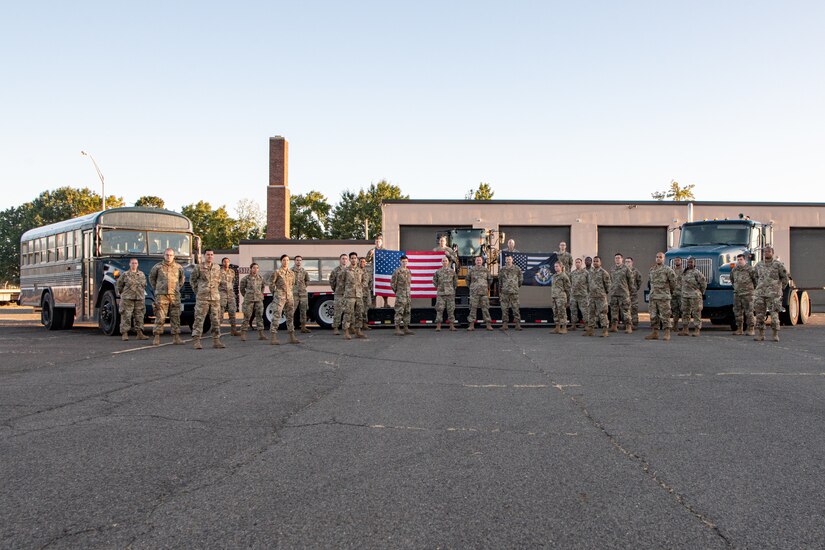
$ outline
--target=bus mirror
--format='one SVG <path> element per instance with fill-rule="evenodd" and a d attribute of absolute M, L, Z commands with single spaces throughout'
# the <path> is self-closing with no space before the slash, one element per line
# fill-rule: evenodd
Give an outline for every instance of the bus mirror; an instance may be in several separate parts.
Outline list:
<path fill-rule="evenodd" d="M 100 256 L 101 252 L 102 229 L 99 225 L 95 229 L 95 241 L 94 248 L 95 256 Z"/>

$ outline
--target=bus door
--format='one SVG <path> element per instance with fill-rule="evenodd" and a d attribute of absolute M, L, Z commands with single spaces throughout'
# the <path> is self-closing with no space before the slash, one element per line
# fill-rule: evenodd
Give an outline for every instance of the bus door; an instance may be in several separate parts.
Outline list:
<path fill-rule="evenodd" d="M 94 315 L 95 286 L 94 281 L 95 276 L 94 261 L 94 233 L 91 231 L 83 231 L 83 246 L 82 251 L 83 255 L 82 264 L 82 299 L 83 319 L 88 320 L 92 319 Z"/>

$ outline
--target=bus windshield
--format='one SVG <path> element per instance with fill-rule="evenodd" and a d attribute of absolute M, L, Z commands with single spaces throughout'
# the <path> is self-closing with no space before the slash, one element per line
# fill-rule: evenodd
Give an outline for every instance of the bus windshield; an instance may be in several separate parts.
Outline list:
<path fill-rule="evenodd" d="M 682 228 L 681 242 L 681 246 L 727 245 L 734 245 L 747 246 L 749 242 L 749 232 L 750 226 L 734 224 L 703 224 L 699 225 L 687 226 Z"/>
<path fill-rule="evenodd" d="M 191 255 L 191 240 L 189 234 L 183 233 L 149 231 L 147 236 L 147 232 L 134 230 L 111 230 L 103 230 L 101 237 L 101 255 L 140 254 L 162 255 L 167 248 L 172 248 L 178 257 Z"/>
<path fill-rule="evenodd" d="M 148 234 L 149 246 L 149 254 L 163 254 L 168 247 L 174 249 L 176 257 L 189 256 L 191 250 L 190 235 L 183 233 L 157 232 L 150 231 Z"/>

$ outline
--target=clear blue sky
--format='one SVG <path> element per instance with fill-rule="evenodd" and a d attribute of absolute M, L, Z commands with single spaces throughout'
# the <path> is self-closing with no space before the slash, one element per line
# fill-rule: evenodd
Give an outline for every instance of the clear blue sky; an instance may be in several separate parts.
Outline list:
<path fill-rule="evenodd" d="M 294 194 L 318 189 L 335 202 L 343 189 L 357 189 L 386 177 L 414 198 L 458 198 L 482 181 L 491 183 L 498 199 L 646 199 L 673 180 L 694 185 L 699 200 L 825 201 L 825 1 L 613 1 L 572 2 L 311 2 L 6 2 L 0 22 L 0 141 L 0 208 L 17 205 L 45 190 L 65 185 L 99 187 L 92 164 L 79 150 L 92 152 L 104 172 L 108 193 L 122 196 L 130 203 L 143 194 L 160 195 L 172 209 L 202 199 L 232 208 L 241 197 L 264 203 L 268 172 L 268 137 L 281 134 L 290 141 L 290 186 Z"/>

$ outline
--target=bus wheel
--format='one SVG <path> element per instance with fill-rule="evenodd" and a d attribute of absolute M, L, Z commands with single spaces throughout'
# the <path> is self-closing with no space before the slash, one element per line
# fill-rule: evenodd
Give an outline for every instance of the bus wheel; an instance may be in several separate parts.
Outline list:
<path fill-rule="evenodd" d="M 334 296 L 322 296 L 313 304 L 312 313 L 313 317 L 320 327 L 326 329 L 331 328 L 334 320 Z"/>
<path fill-rule="evenodd" d="M 105 334 L 111 336 L 118 333 L 119 326 L 119 313 L 117 305 L 117 301 L 113 290 L 110 289 L 105 291 L 101 301 L 98 318 L 100 330 Z"/>
<path fill-rule="evenodd" d="M 799 294 L 799 323 L 804 324 L 808 323 L 810 317 L 811 311 L 811 303 L 809 295 L 806 291 L 800 291 Z"/>
<path fill-rule="evenodd" d="M 54 303 L 53 298 L 50 292 L 47 292 L 42 299 L 41 310 L 41 322 L 46 329 L 51 330 L 61 330 L 63 325 L 63 310 L 54 307 Z"/>

